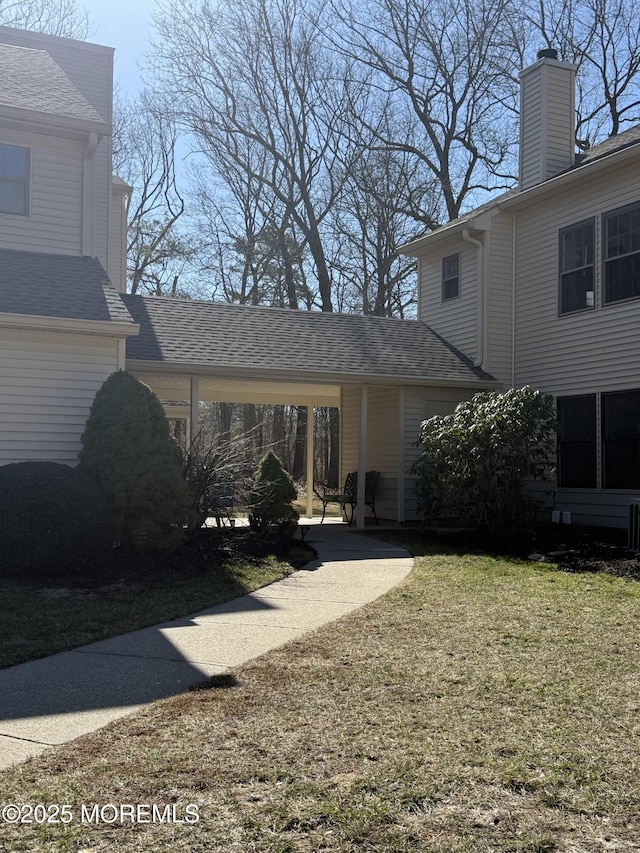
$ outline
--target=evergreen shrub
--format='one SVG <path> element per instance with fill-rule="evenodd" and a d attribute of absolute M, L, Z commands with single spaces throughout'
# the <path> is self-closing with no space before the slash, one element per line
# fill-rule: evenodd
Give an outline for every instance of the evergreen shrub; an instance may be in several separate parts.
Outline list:
<path fill-rule="evenodd" d="M 416 490 L 424 522 L 434 524 L 445 518 L 452 524 L 483 528 L 492 532 L 517 530 L 524 521 L 532 520 L 536 504 L 524 488 L 528 480 L 548 479 L 553 465 L 554 436 L 557 422 L 554 401 L 551 396 L 526 387 L 505 392 L 483 392 L 458 405 L 451 415 L 432 417 L 422 423 L 419 441 L 421 452 L 410 472 L 417 475 Z"/>
<path fill-rule="evenodd" d="M 112 536 L 107 524 L 107 504 L 99 485 L 76 468 L 59 463 L 43 461 L 11 463 L 0 468 L 0 573 L 4 576 L 49 574 L 63 576 L 104 563 L 112 551 Z"/>
<path fill-rule="evenodd" d="M 255 475 L 250 496 L 250 506 L 251 512 L 249 518 L 251 528 L 258 533 L 274 535 L 280 538 L 291 538 L 296 530 L 299 516 L 292 503 L 298 495 L 292 478 L 284 468 L 281 460 L 270 450 L 261 460 Z"/>
<path fill-rule="evenodd" d="M 171 437 L 168 424 L 162 405 L 150 388 L 125 371 L 119 371 L 108 378 L 96 395 L 82 439 L 82 447 L 79 456 L 81 470 L 100 483 L 109 502 L 122 546 L 166 551 L 174 549 L 183 541 L 188 499 L 181 450 Z"/>

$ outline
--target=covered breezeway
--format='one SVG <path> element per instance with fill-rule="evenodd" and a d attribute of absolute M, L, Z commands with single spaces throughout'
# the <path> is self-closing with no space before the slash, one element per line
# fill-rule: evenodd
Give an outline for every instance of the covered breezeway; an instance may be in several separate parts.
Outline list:
<path fill-rule="evenodd" d="M 162 401 L 183 401 L 191 434 L 196 435 L 200 403 L 208 402 L 307 406 L 307 483 L 313 483 L 313 410 L 317 407 L 337 407 L 340 411 L 340 482 L 348 470 L 358 471 L 358 492 L 363 495 L 365 472 L 372 469 L 382 472 L 376 503 L 378 516 L 401 522 L 415 517 L 412 480 L 406 472 L 413 457 L 420 423 L 425 417 L 450 411 L 459 401 L 484 388 L 496 388 L 493 378 L 476 370 L 420 321 L 356 316 L 134 296 L 122 296 L 127 308 L 140 328 L 140 335 L 127 339 L 126 368 L 151 387 Z M 361 529 L 365 523 L 365 503 L 357 503 L 355 525 Z M 307 515 L 312 515 L 313 489 L 307 489 Z"/>

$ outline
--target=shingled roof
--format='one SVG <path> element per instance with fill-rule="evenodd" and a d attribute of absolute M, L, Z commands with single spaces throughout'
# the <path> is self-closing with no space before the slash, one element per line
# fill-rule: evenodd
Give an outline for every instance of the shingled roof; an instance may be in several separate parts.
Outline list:
<path fill-rule="evenodd" d="M 139 336 L 127 339 L 127 361 L 159 362 L 176 367 L 210 367 L 212 371 L 223 369 L 228 374 L 274 375 L 301 374 L 318 380 L 345 375 L 389 380 L 401 378 L 423 383 L 427 380 L 467 381 L 471 385 L 493 379 L 489 375 L 473 368 L 468 359 L 448 345 L 421 321 L 303 311 L 199 301 L 123 295 L 123 301 L 140 330 Z"/>
<path fill-rule="evenodd" d="M 0 44 L 0 68 L 2 68 L 2 84 L 0 88 L 0 105 L 26 109 L 57 116 L 62 116 L 99 122 L 103 122 L 103 118 L 79 91 L 59 65 L 54 60 L 47 51 L 5 44 Z"/>
<path fill-rule="evenodd" d="M 82 320 L 109 321 L 132 324 L 132 320 L 100 262 L 94 258 L 40 253 L 0 249 L 0 313 L 18 314 Z"/>

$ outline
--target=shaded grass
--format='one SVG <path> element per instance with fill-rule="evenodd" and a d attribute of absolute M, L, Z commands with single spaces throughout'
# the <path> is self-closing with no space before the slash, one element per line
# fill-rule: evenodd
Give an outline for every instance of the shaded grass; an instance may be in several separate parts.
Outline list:
<path fill-rule="evenodd" d="M 417 537 L 412 542 L 418 557 L 413 574 L 390 594 L 338 622 L 236 671 L 234 680 L 171 698 L 101 731 L 0 774 L 5 802 L 86 803 L 195 803 L 199 809 L 199 824 L 83 826 L 76 820 L 67 827 L 0 826 L 0 849 L 11 851 L 185 851 L 308 853 L 324 850 L 447 853 L 544 853 L 548 851 L 624 851 L 640 849 L 640 800 L 637 783 L 640 766 L 640 587 L 634 582 L 606 576 L 562 574 L 551 567 L 483 556 L 448 554 Z"/>
<path fill-rule="evenodd" d="M 0 622 L 0 669 L 5 667 L 176 618 L 229 600 L 282 578 L 292 570 L 288 562 L 269 557 L 263 560 L 250 562 L 237 559 L 215 564 L 208 571 L 159 571 L 113 579 L 102 586 L 72 582 L 66 586 L 59 583 L 29 582 L 0 578 L 0 599 L 2 610 Z"/>

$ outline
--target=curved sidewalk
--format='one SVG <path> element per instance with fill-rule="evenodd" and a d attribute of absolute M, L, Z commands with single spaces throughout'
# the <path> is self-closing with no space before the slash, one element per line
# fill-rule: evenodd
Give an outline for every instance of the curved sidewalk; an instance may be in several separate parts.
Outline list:
<path fill-rule="evenodd" d="M 178 693 L 218 674 L 224 674 L 250 660 L 337 619 L 388 591 L 410 572 L 414 561 L 402 548 L 352 532 L 344 524 L 326 522 L 322 526 L 313 522 L 305 539 L 317 550 L 318 558 L 285 579 L 234 600 L 199 613 L 0 671 L 0 769 L 97 729 L 156 700 Z"/>

